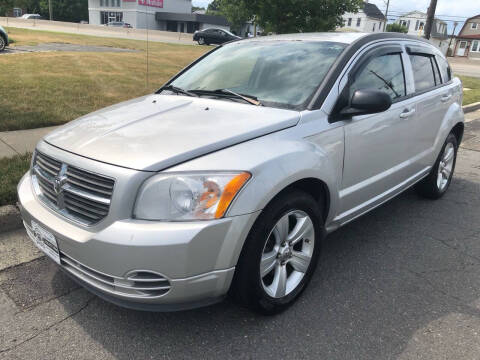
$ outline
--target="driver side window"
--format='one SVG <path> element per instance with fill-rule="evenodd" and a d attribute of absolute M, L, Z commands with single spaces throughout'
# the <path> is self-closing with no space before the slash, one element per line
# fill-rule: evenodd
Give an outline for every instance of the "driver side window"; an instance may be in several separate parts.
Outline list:
<path fill-rule="evenodd" d="M 388 94 L 391 98 L 394 101 L 402 97 L 406 96 L 406 92 L 405 79 L 402 59 L 400 53 L 396 53 L 392 54 L 388 54 L 375 57 L 370 60 L 364 65 L 360 69 L 354 76 L 354 79 L 350 87 L 349 95 L 351 99 L 355 91 L 358 90 L 372 89 L 382 91 Z"/>

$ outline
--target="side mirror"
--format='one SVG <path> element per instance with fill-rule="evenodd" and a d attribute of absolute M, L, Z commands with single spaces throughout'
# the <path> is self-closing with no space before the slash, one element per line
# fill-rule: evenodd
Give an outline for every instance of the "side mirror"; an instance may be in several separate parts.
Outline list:
<path fill-rule="evenodd" d="M 348 117 L 360 115 L 364 115 L 378 113 L 388 110 L 392 106 L 392 101 L 389 95 L 379 90 L 367 89 L 357 90 L 353 95 L 349 106 L 340 111 L 340 115 L 343 117 Z"/>

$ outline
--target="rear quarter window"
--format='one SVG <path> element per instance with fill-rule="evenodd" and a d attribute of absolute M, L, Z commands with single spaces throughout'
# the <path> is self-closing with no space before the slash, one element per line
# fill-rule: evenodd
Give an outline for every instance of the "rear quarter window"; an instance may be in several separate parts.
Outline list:
<path fill-rule="evenodd" d="M 441 57 L 438 56 L 436 57 L 439 68 L 441 75 L 443 84 L 444 83 L 449 82 L 451 79 L 451 70 L 449 65 L 447 61 Z"/>

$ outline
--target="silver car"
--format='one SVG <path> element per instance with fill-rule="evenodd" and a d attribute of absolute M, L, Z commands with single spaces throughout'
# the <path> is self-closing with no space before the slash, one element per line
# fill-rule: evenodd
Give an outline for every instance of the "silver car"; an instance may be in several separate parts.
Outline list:
<path fill-rule="evenodd" d="M 445 57 L 425 39 L 392 33 L 372 34 L 326 33 L 276 36 L 244 40 L 220 46 L 187 67 L 154 94 L 112 106 L 80 118 L 46 136 L 37 146 L 30 170 L 17 186 L 24 224 L 33 241 L 68 274 L 95 294 L 116 304 L 137 309 L 167 311 L 193 308 L 218 302 L 229 293 L 242 304 L 268 315 L 282 311 L 295 301 L 311 279 L 319 257 L 323 237 L 414 185 L 421 195 L 437 200 L 447 191 L 454 172 L 457 150 L 463 136 L 462 85 L 452 74 Z"/>

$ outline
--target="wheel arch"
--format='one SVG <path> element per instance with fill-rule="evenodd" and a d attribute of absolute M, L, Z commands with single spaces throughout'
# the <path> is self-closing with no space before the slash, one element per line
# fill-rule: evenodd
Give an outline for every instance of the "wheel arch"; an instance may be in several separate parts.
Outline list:
<path fill-rule="evenodd" d="M 311 177 L 307 177 L 295 181 L 291 183 L 285 187 L 269 200 L 268 205 L 277 198 L 287 192 L 294 190 L 299 190 L 303 191 L 313 197 L 319 205 L 322 212 L 322 221 L 325 223 L 329 213 L 330 208 L 330 204 L 331 198 L 329 189 L 327 184 L 323 181 L 317 178 Z"/>
<path fill-rule="evenodd" d="M 464 132 L 464 124 L 463 122 L 459 122 L 452 128 L 451 133 L 453 133 L 457 139 L 457 142 L 459 146 L 462 141 Z"/>

